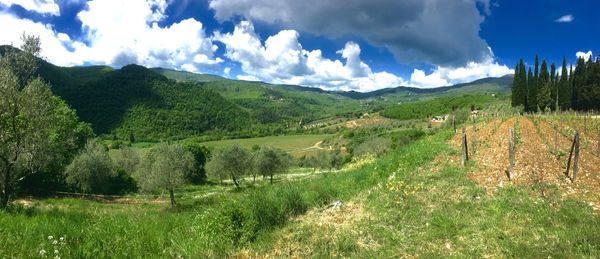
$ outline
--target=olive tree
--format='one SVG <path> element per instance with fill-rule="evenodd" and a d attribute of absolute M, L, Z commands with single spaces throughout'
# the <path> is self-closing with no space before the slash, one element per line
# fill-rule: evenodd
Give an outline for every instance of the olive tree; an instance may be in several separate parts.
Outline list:
<path fill-rule="evenodd" d="M 207 172 L 213 177 L 221 179 L 228 177 L 230 177 L 237 188 L 240 187 L 238 180 L 241 177 L 247 174 L 251 169 L 251 161 L 249 153 L 242 147 L 238 145 L 233 145 L 233 146 L 220 150 L 214 152 L 206 166 Z"/>
<path fill-rule="evenodd" d="M 130 174 L 133 174 L 136 170 L 140 162 L 140 157 L 136 151 L 131 148 L 127 146 L 121 146 L 119 150 L 118 151 L 118 155 L 115 159 L 116 166 L 121 169 Z"/>
<path fill-rule="evenodd" d="M 95 141 L 89 141 L 83 150 L 81 151 L 67 167 L 65 171 L 66 178 L 65 179 L 68 184 L 75 187 L 79 190 L 86 193 L 103 193 L 110 188 L 110 181 L 111 177 L 115 176 L 114 166 L 110 158 L 106 147 Z"/>
<path fill-rule="evenodd" d="M 8 204 L 14 188 L 17 184 L 28 176 L 44 170 L 54 163 L 66 163 L 67 158 L 66 151 L 73 151 L 78 149 L 80 132 L 89 131 L 89 126 L 80 123 L 75 114 L 61 99 L 53 95 L 49 86 L 38 77 L 34 77 L 37 67 L 37 56 L 40 52 L 40 42 L 38 37 L 25 36 L 21 39 L 25 42 L 21 48 L 26 51 L 20 51 L 10 47 L 4 48 L 4 53 L 0 59 L 0 186 L 2 190 L 2 196 L 0 202 L 0 208 L 5 208 Z"/>
<path fill-rule="evenodd" d="M 195 169 L 195 162 L 193 154 L 182 147 L 175 144 L 160 143 L 150 150 L 142 160 L 136 172 L 135 177 L 140 187 L 143 191 L 166 190 L 169 192 L 171 209 L 175 206 L 174 190 L 185 183 L 185 176 Z"/>
<path fill-rule="evenodd" d="M 275 174 L 282 173 L 286 172 L 289 168 L 290 160 L 288 156 L 283 151 L 271 148 L 266 147 L 259 150 L 255 157 L 253 162 L 256 171 L 264 177 L 269 177 L 271 185 L 273 182 L 273 178 Z"/>

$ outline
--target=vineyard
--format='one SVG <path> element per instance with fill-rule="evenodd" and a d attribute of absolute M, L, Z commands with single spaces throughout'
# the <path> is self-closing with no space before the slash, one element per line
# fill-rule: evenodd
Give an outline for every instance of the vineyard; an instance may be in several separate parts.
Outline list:
<path fill-rule="evenodd" d="M 461 150 L 466 149 L 466 158 L 455 157 L 454 162 L 460 164 L 462 159 L 476 162 L 465 162 L 470 168 L 469 178 L 486 189 L 491 194 L 499 187 L 510 185 L 530 185 L 538 189 L 542 197 L 551 198 L 572 198 L 585 201 L 595 210 L 600 209 L 600 118 L 587 114 L 564 113 L 562 114 L 537 114 L 501 116 L 489 116 L 475 119 L 464 130 L 464 138 L 461 130 L 456 130 L 457 134 L 451 139 L 451 145 Z M 511 153 L 511 136 L 513 144 Z M 463 142 L 467 144 L 465 149 Z"/>

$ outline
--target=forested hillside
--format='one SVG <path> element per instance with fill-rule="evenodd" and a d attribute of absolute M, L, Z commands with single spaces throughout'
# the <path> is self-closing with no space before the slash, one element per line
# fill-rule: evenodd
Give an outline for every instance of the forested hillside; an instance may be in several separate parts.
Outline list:
<path fill-rule="evenodd" d="M 56 92 L 77 110 L 81 119 L 92 124 L 96 133 L 101 134 L 115 133 L 119 138 L 127 138 L 131 135 L 138 139 L 145 140 L 154 140 L 172 138 L 178 138 L 202 134 L 207 131 L 234 131 L 240 129 L 249 122 L 248 113 L 224 99 L 217 93 L 191 84 L 172 81 L 143 67 L 135 65 L 130 65 L 118 70 L 109 72 L 100 79 L 72 87 L 62 89 L 56 86 Z"/>
<path fill-rule="evenodd" d="M 181 81 L 196 83 L 204 88 L 212 90 L 220 94 L 228 100 L 247 110 L 258 123 L 267 123 L 300 124 L 323 118 L 372 109 L 372 105 L 362 104 L 357 100 L 334 93 L 315 88 L 286 85 L 275 85 L 259 82 L 231 80 L 212 75 L 201 75 L 192 73 L 162 69 L 152 69 L 171 79 Z"/>

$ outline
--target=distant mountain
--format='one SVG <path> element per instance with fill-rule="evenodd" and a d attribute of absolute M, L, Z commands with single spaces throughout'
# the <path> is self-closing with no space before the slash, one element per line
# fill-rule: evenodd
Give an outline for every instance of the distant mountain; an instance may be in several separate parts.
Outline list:
<path fill-rule="evenodd" d="M 499 78 L 487 78 L 464 84 L 432 89 L 424 89 L 401 87 L 379 90 L 367 93 L 327 91 L 316 88 L 291 85 L 277 85 L 260 82 L 253 82 L 227 79 L 216 75 L 198 74 L 161 68 L 147 68 L 136 65 L 129 65 L 117 70 L 107 66 L 60 67 L 40 59 L 39 75 L 53 85 L 53 92 L 61 97 L 76 110 L 81 119 L 92 124 L 96 134 L 113 134 L 121 138 L 128 138 L 132 133 L 137 139 L 153 140 L 194 136 L 212 132 L 233 133 L 246 135 L 282 133 L 282 129 L 294 129 L 298 124 L 329 117 L 361 114 L 365 111 L 379 111 L 392 104 L 403 102 L 447 96 L 474 95 L 496 93 L 509 93 L 512 80 L 510 76 Z M 12 47 L 8 46 L 0 46 L 0 55 Z"/>
<path fill-rule="evenodd" d="M 484 78 L 472 82 L 443 87 L 433 88 L 418 88 L 401 86 L 394 88 L 387 88 L 365 93 L 352 91 L 346 92 L 335 92 L 341 95 L 356 99 L 365 99 L 381 97 L 408 97 L 418 95 L 431 95 L 450 94 L 454 93 L 459 94 L 481 94 L 498 93 L 505 94 L 510 93 L 513 77 L 513 75 L 507 75 L 499 78 Z"/>
<path fill-rule="evenodd" d="M 151 70 L 166 77 L 177 81 L 194 82 L 199 82 L 199 83 L 219 81 L 223 80 L 227 80 L 227 79 L 217 75 L 205 74 L 199 74 L 163 68 L 151 68 Z"/>

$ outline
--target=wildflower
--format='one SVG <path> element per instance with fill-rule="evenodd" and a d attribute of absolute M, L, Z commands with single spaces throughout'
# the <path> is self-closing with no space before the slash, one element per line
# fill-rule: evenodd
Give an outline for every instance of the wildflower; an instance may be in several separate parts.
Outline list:
<path fill-rule="evenodd" d="M 58 243 L 57 239 L 56 241 L 55 239 L 52 243 L 53 245 L 57 245 Z"/>
<path fill-rule="evenodd" d="M 64 237 L 60 237 L 60 241 L 64 241 Z"/>
<path fill-rule="evenodd" d="M 48 235 L 48 240 L 52 240 L 54 237 L 50 235 L 49 237 Z"/>
<path fill-rule="evenodd" d="M 40 256 L 41 255 L 43 255 L 47 252 L 46 251 L 42 249 L 42 250 L 39 251 Z"/>
<path fill-rule="evenodd" d="M 59 252 L 59 251 L 55 249 L 54 252 L 56 254 L 60 253 Z"/>

